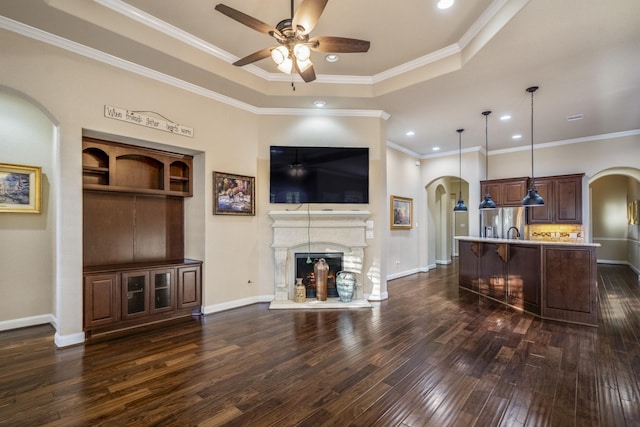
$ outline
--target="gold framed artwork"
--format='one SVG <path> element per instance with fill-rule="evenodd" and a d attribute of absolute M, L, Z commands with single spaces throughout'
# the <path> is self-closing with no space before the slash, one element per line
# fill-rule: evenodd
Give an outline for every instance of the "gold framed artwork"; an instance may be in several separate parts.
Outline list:
<path fill-rule="evenodd" d="M 392 195 L 390 201 L 390 229 L 411 229 L 413 225 L 413 200 L 409 198 Z"/>
<path fill-rule="evenodd" d="M 255 179 L 254 177 L 218 172 L 213 171 L 213 176 L 213 211 L 214 215 L 255 215 Z"/>
<path fill-rule="evenodd" d="M 633 201 L 628 203 L 628 223 L 632 225 L 640 224 L 640 200 L 635 200 Z"/>
<path fill-rule="evenodd" d="M 35 213 L 40 213 L 41 197 L 41 167 L 10 164 L 0 164 L 0 212 Z"/>

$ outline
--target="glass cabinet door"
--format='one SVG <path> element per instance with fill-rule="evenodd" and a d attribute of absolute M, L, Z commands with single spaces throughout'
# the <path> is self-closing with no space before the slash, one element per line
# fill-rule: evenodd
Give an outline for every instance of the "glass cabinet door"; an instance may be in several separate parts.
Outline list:
<path fill-rule="evenodd" d="M 151 277 L 152 297 L 151 306 L 151 312 L 169 310 L 174 309 L 174 290 L 173 292 L 175 271 L 174 269 L 163 269 L 161 270 L 151 270 Z"/>
<path fill-rule="evenodd" d="M 123 318 L 129 318 L 148 314 L 148 272 L 129 272 L 122 275 L 123 289 Z"/>

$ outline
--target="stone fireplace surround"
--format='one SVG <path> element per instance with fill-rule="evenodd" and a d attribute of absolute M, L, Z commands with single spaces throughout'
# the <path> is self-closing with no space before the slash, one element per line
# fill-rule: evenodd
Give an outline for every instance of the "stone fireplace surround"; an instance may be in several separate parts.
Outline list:
<path fill-rule="evenodd" d="M 367 246 L 365 239 L 366 220 L 371 214 L 367 211 L 325 210 L 317 211 L 297 210 L 295 211 L 271 211 L 269 215 L 273 221 L 273 240 L 272 247 L 274 252 L 275 272 L 274 300 L 271 302 L 270 309 L 302 309 L 355 308 L 372 307 L 371 303 L 364 299 L 362 270 L 365 250 Z M 295 254 L 304 252 L 318 253 L 343 252 L 344 270 L 356 272 L 356 287 L 352 303 L 345 303 L 336 298 L 329 298 L 325 301 L 309 300 L 305 303 L 293 303 L 293 293 L 295 281 Z"/>

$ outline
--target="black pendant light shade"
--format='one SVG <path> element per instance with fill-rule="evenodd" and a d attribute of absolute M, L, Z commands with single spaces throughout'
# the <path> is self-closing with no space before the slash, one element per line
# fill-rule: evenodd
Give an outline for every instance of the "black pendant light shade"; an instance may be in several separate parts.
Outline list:
<path fill-rule="evenodd" d="M 488 115 L 491 114 L 491 111 L 485 111 L 481 113 L 485 116 L 485 182 L 489 181 L 488 180 Z M 490 194 L 487 192 L 479 206 L 479 209 L 492 209 L 496 208 L 496 204 L 492 199 Z"/>
<path fill-rule="evenodd" d="M 457 203 L 453 210 L 455 212 L 465 212 L 468 210 L 462 198 L 462 194 L 461 187 L 462 189 L 461 168 L 461 135 L 464 129 L 457 129 L 459 136 L 459 195 Z"/>
<path fill-rule="evenodd" d="M 534 116 L 533 99 L 534 92 L 540 87 L 536 86 L 533 86 L 526 89 L 531 95 L 531 185 L 528 190 L 526 195 L 521 202 L 522 206 L 528 207 L 543 206 L 545 203 L 542 197 L 538 193 L 537 189 L 535 185 L 533 152 L 534 140 L 533 136 L 534 128 L 534 124 L 533 120 Z"/>

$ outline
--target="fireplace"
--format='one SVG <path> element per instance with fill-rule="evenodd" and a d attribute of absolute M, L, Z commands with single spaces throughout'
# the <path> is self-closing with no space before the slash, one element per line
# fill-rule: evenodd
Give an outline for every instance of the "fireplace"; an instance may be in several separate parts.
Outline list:
<path fill-rule="evenodd" d="M 372 307 L 364 294 L 366 276 L 363 272 L 365 250 L 367 246 L 365 233 L 366 221 L 370 214 L 366 211 L 335 211 L 331 210 L 315 211 L 270 211 L 269 215 L 273 221 L 274 286 L 274 298 L 270 305 L 270 309 L 348 308 Z M 294 303 L 294 287 L 297 277 L 304 277 L 310 282 L 309 274 L 313 271 L 313 259 L 324 258 L 330 264 L 330 279 L 328 285 L 335 290 L 335 274 L 342 270 L 356 273 L 356 287 L 352 303 L 340 302 L 336 291 L 333 299 L 329 293 L 327 301 L 320 301 L 310 296 L 306 303 Z M 311 264 L 306 264 L 307 256 L 312 260 Z M 336 262 L 335 267 L 331 267 L 332 262 Z"/>
<path fill-rule="evenodd" d="M 305 285 L 307 298 L 316 298 L 316 285 L 314 271 L 314 264 L 317 259 L 324 258 L 329 267 L 327 283 L 327 298 L 335 298 L 339 297 L 336 287 L 335 280 L 338 272 L 343 270 L 343 253 L 331 252 L 320 253 L 318 252 L 310 253 L 304 252 L 302 253 L 295 253 L 295 278 L 302 278 L 302 283 Z"/>

